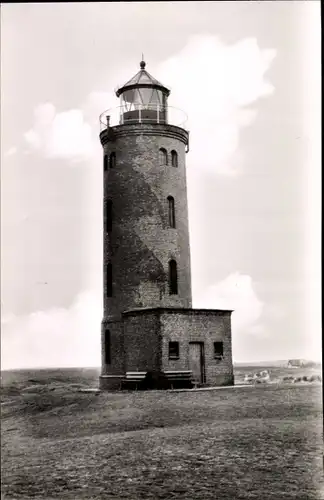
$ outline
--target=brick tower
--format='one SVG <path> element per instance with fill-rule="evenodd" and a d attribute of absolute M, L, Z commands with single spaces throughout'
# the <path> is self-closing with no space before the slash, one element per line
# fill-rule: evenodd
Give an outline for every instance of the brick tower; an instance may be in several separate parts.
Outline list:
<path fill-rule="evenodd" d="M 231 344 L 230 311 L 192 310 L 190 259 L 185 158 L 189 142 L 189 133 L 177 119 L 182 113 L 169 107 L 167 102 L 170 91 L 146 71 L 145 62 L 141 60 L 139 72 L 115 93 L 120 99 L 120 108 L 102 114 L 100 118 L 101 126 L 100 140 L 103 148 L 104 238 L 103 266 L 104 276 L 104 312 L 102 324 L 102 371 L 99 384 L 102 389 L 119 389 L 131 371 L 141 374 L 158 372 L 181 379 L 191 372 L 199 384 L 218 383 L 214 375 L 208 376 L 209 356 L 205 345 L 213 336 L 212 356 L 219 373 L 219 383 L 233 383 Z M 207 326 L 211 322 L 214 326 Z"/>

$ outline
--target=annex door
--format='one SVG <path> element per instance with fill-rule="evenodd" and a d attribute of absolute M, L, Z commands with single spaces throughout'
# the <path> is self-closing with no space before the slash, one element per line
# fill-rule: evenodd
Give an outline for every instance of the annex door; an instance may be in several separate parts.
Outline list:
<path fill-rule="evenodd" d="M 189 342 L 189 369 L 192 371 L 194 383 L 200 384 L 204 382 L 204 344 L 201 342 Z"/>

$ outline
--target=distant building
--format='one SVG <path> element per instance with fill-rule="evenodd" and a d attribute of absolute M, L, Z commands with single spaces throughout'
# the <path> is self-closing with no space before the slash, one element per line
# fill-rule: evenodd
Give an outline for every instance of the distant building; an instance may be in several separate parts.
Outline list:
<path fill-rule="evenodd" d="M 317 364 L 314 362 L 301 359 L 291 359 L 293 360 L 289 360 L 287 366 L 289 368 L 308 367 L 315 367 Z"/>
<path fill-rule="evenodd" d="M 190 370 L 195 383 L 201 385 L 230 385 L 234 384 L 232 356 L 231 310 L 192 309 L 191 281 L 185 155 L 189 150 L 189 133 L 175 117 L 181 113 L 168 105 L 169 90 L 147 72 L 142 60 L 139 72 L 115 93 L 120 99 L 120 109 L 102 113 L 100 118 L 101 126 L 100 139 L 103 149 L 104 255 L 103 261 L 104 283 L 104 313 L 102 323 L 102 370 L 99 387 L 104 390 L 119 389 L 129 374 L 162 373 L 167 377 L 186 378 Z"/>
<path fill-rule="evenodd" d="M 302 360 L 297 359 L 293 359 L 288 361 L 287 366 L 289 368 L 296 368 L 302 366 L 301 361 Z"/>

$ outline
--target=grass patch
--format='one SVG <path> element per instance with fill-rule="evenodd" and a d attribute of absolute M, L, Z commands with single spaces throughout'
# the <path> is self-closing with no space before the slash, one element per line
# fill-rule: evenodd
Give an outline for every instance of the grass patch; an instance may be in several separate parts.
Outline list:
<path fill-rule="evenodd" d="M 190 393 L 152 392 L 97 394 L 76 392 L 75 385 L 91 386 L 95 376 L 87 373 L 77 378 L 74 373 L 61 370 L 61 377 L 47 375 L 47 383 L 37 383 L 39 375 L 32 374 L 7 383 L 7 388 L 14 386 L 17 391 L 14 395 L 8 390 L 3 397 L 2 412 L 2 493 L 4 499 L 142 499 L 224 500 L 247 499 L 321 499 L 323 464 L 321 386 L 262 386 Z M 43 392 L 24 391 L 30 385 L 43 386 Z M 43 382 L 46 376 L 43 372 L 40 377 Z"/>

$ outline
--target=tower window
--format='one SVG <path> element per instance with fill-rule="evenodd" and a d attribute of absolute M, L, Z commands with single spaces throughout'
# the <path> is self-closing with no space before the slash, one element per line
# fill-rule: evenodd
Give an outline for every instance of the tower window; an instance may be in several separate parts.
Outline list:
<path fill-rule="evenodd" d="M 214 358 L 220 360 L 223 358 L 223 342 L 219 341 L 218 342 L 214 342 Z"/>
<path fill-rule="evenodd" d="M 178 293 L 178 285 L 177 268 L 177 264 L 175 260 L 171 260 L 169 263 L 169 294 L 172 295 L 177 295 Z"/>
<path fill-rule="evenodd" d="M 169 343 L 169 359 L 179 359 L 179 342 L 172 341 L 170 342 Z"/>
<path fill-rule="evenodd" d="M 171 152 L 172 166 L 174 167 L 178 167 L 178 155 L 176 151 L 172 150 Z"/>
<path fill-rule="evenodd" d="M 169 220 L 169 224 L 171 228 L 175 228 L 175 213 L 174 198 L 171 196 L 170 196 L 166 199 L 168 199 L 168 204 Z"/>
<path fill-rule="evenodd" d="M 108 167 L 108 157 L 105 153 L 104 158 L 104 171 L 106 171 Z"/>
<path fill-rule="evenodd" d="M 106 273 L 106 291 L 107 297 L 112 297 L 112 264 L 110 263 L 107 264 Z"/>
<path fill-rule="evenodd" d="M 111 364 L 111 339 L 110 330 L 106 329 L 104 335 L 104 356 L 105 364 Z"/>
<path fill-rule="evenodd" d="M 117 153 L 113 152 L 110 154 L 109 161 L 109 166 L 110 168 L 114 168 L 116 165 L 116 154 Z"/>
<path fill-rule="evenodd" d="M 106 232 L 108 232 L 112 231 L 112 199 L 111 201 L 110 199 L 106 201 L 106 205 L 105 222 Z"/>
<path fill-rule="evenodd" d="M 162 165 L 167 165 L 167 152 L 164 148 L 160 148 L 159 151 L 159 164 Z"/>

